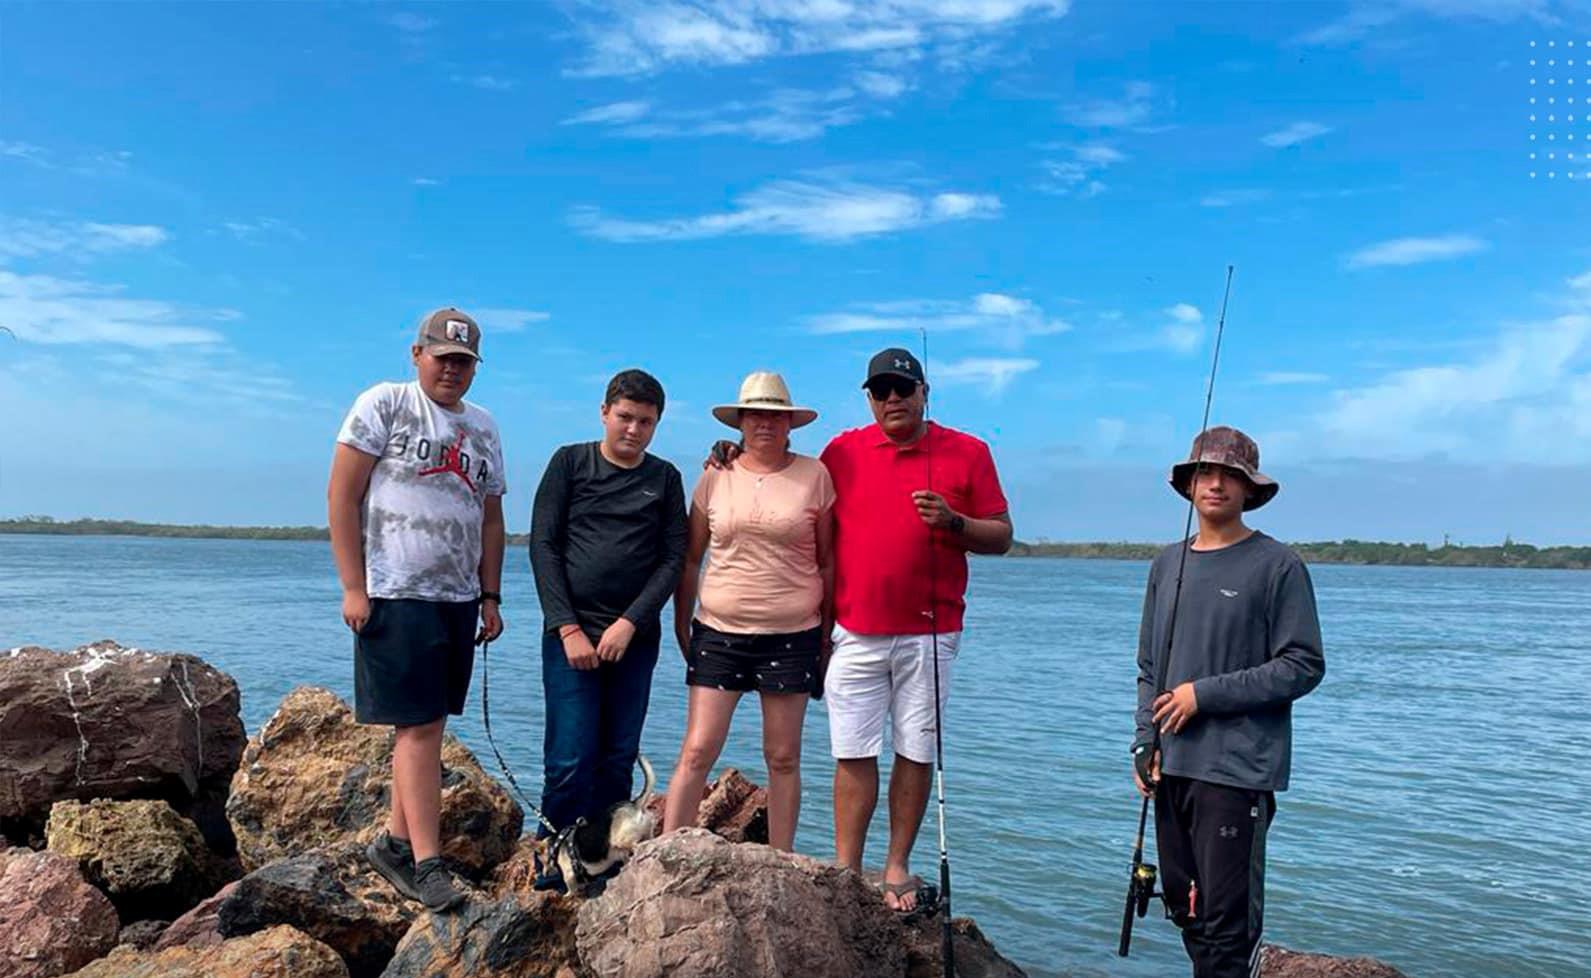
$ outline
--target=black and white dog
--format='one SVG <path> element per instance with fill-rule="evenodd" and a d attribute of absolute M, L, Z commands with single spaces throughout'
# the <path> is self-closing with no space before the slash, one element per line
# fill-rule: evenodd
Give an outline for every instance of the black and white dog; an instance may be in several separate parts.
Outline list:
<path fill-rule="evenodd" d="M 581 819 L 558 833 L 552 845 L 552 854 L 570 894 L 585 895 L 590 884 L 626 860 L 635 848 L 655 834 L 657 818 L 647 809 L 654 795 L 655 773 L 646 758 L 639 755 L 638 763 L 643 773 L 643 785 L 640 793 L 632 800 L 613 804 L 601 815 L 592 819 Z"/>

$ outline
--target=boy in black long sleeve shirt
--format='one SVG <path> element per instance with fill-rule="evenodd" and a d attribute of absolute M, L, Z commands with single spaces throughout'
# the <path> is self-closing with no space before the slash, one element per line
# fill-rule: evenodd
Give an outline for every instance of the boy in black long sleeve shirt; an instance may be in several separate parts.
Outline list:
<path fill-rule="evenodd" d="M 1200 532 L 1190 543 L 1170 546 L 1153 561 L 1145 599 L 1138 654 L 1138 705 L 1134 746 L 1135 778 L 1141 791 L 1154 791 L 1157 840 L 1166 905 L 1182 933 L 1195 978 L 1234 978 L 1257 974 L 1262 923 L 1265 837 L 1275 810 L 1275 793 L 1288 787 L 1291 751 L 1291 702 L 1318 686 L 1326 668 L 1313 590 L 1306 566 L 1290 548 L 1244 525 L 1242 513 L 1267 503 L 1279 486 L 1258 470 L 1258 446 L 1239 430 L 1217 426 L 1196 439 L 1190 460 L 1172 467 L 1171 485 L 1195 504 Z"/>
<path fill-rule="evenodd" d="M 688 537 L 682 478 L 673 464 L 646 453 L 664 406 L 661 384 L 641 370 L 626 370 L 615 376 L 608 386 L 602 411 L 604 440 L 564 446 L 552 455 L 537 492 L 532 517 L 530 556 L 544 618 L 542 657 L 545 715 L 543 812 L 559 829 L 628 798 L 661 637 L 659 610 L 678 584 Z"/>

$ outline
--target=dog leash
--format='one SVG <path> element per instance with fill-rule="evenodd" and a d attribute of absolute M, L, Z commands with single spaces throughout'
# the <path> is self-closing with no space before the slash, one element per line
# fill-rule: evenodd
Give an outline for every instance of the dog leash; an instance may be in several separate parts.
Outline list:
<path fill-rule="evenodd" d="M 491 726 L 489 706 L 489 658 L 488 651 L 492 640 L 488 639 L 481 643 L 482 671 L 482 720 L 487 739 L 502 773 L 523 806 L 534 815 L 540 824 L 556 837 L 560 834 L 558 829 L 535 804 L 531 802 L 513 774 L 496 743 Z"/>

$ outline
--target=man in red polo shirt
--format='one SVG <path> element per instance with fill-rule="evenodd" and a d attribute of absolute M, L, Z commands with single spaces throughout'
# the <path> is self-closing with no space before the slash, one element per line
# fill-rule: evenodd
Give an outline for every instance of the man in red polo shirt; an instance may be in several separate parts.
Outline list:
<path fill-rule="evenodd" d="M 928 386 L 919 360 L 904 349 L 890 348 L 872 357 L 864 386 L 876 423 L 837 435 L 821 454 L 835 487 L 836 622 L 825 686 L 835 767 L 834 792 L 836 854 L 841 864 L 860 871 L 868 826 L 878 801 L 878 765 L 886 717 L 891 720 L 894 759 L 889 791 L 890 837 L 883 878 L 886 903 L 897 910 L 912 911 L 927 894 L 908 866 L 929 796 L 936 745 L 932 633 L 937 632 L 940 708 L 942 713 L 962 629 L 968 553 L 1002 554 L 1010 548 L 1014 531 L 988 446 L 973 436 L 924 420 Z"/>

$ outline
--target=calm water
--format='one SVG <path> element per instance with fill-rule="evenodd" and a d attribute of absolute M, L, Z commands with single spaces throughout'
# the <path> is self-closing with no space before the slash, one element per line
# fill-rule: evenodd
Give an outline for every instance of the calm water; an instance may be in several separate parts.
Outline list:
<path fill-rule="evenodd" d="M 1314 569 L 1329 657 L 1326 682 L 1296 708 L 1294 789 L 1282 796 L 1271 845 L 1267 938 L 1293 947 L 1384 957 L 1415 977 L 1591 975 L 1591 793 L 1583 773 L 1591 742 L 1585 717 L 1591 664 L 1591 572 L 1325 567 Z M 1173 928 L 1153 917 L 1139 924 L 1131 961 L 1113 956 L 1136 807 L 1128 766 L 1136 629 L 1145 565 L 1110 561 L 976 560 L 967 633 L 947 723 L 947 785 L 957 912 L 974 915 L 1003 951 L 1036 975 L 1164 976 L 1187 973 Z M 0 536 L 0 648 L 33 643 L 62 649 L 106 636 L 141 648 L 197 652 L 239 679 L 247 727 L 254 732 L 296 683 L 322 684 L 351 697 L 350 640 L 339 618 L 335 580 L 326 544 L 310 543 Z M 504 585 L 509 634 L 494 647 L 494 729 L 526 787 L 539 783 L 541 692 L 533 639 L 539 625 L 528 567 L 515 553 Z M 808 717 L 801 851 L 829 855 L 827 726 L 820 704 Z M 670 644 L 659 667 L 643 750 L 669 770 L 683 729 L 683 664 Z M 743 704 L 724 759 L 763 781 L 755 703 Z M 454 729 L 492 765 L 479 727 L 478 685 L 469 712 Z M 931 808 L 916 862 L 925 875 L 935 873 Z M 882 857 L 883 821 L 871 836 L 870 863 Z"/>

